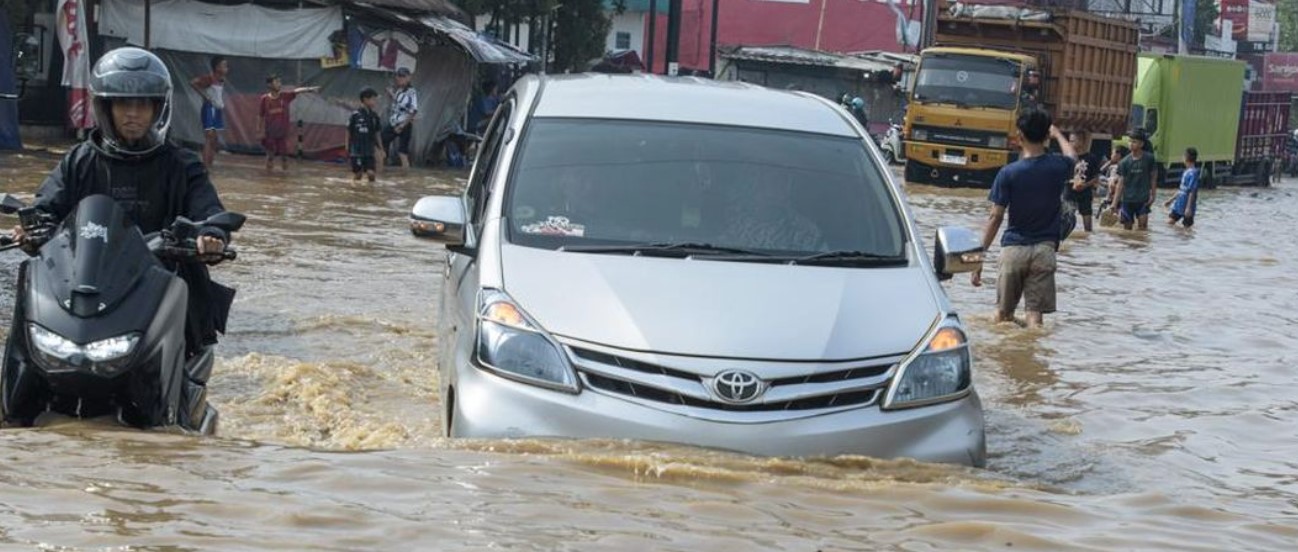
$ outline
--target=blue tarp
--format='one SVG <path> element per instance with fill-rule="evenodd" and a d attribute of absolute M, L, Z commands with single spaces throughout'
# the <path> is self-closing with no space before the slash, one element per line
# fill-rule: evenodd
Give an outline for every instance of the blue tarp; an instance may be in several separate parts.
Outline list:
<path fill-rule="evenodd" d="M 16 94 L 18 89 L 12 65 L 12 50 L 13 37 L 5 11 L 0 10 L 0 93 L 7 93 Z M 18 106 L 16 101 L 0 99 L 0 150 L 8 150 L 21 149 L 22 145 L 19 136 L 19 129 Z"/>

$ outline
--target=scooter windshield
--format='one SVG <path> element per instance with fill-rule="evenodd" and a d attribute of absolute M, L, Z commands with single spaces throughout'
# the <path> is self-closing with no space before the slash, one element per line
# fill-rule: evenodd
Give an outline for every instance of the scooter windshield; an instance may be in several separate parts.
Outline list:
<path fill-rule="evenodd" d="M 65 220 L 52 240 L 42 248 L 40 261 L 51 271 L 47 282 L 60 305 L 76 316 L 85 317 L 93 316 L 110 309 L 127 294 L 147 269 L 159 265 L 149 250 L 140 231 L 116 202 L 106 195 L 95 195 L 84 198 Z"/>

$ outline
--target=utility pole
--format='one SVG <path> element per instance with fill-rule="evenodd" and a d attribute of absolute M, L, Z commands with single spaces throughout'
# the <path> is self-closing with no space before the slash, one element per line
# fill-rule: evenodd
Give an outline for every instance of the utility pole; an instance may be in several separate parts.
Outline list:
<path fill-rule="evenodd" d="M 717 48 L 718 39 L 719 5 L 719 0 L 713 0 L 712 5 L 711 37 L 709 65 L 709 74 L 713 79 L 717 79 L 716 70 Z"/>
<path fill-rule="evenodd" d="M 144 49 L 147 50 L 151 49 L 151 0 L 144 0 Z"/>
<path fill-rule="evenodd" d="M 650 74 L 655 73 L 654 57 L 656 41 L 656 29 L 658 6 L 658 0 L 650 0 L 649 5 L 649 13 L 648 35 L 646 59 L 647 69 Z"/>
<path fill-rule="evenodd" d="M 682 6 L 682 0 L 669 0 L 669 9 L 666 52 L 667 72 L 668 76 L 674 76 L 678 75 L 679 61 L 681 16 Z"/>
<path fill-rule="evenodd" d="M 920 50 L 930 47 L 934 44 L 937 24 L 937 16 L 938 4 L 937 0 L 924 0 L 922 26 L 921 35 L 919 45 Z"/>

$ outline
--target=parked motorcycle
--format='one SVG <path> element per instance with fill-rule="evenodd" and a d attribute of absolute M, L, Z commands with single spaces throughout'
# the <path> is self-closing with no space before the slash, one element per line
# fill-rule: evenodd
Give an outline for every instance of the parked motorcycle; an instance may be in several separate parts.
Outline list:
<path fill-rule="evenodd" d="M 890 125 L 888 130 L 882 139 L 880 147 L 887 161 L 892 164 L 897 164 L 905 161 L 905 154 L 904 143 L 902 137 L 902 126 L 894 119 L 889 121 Z"/>

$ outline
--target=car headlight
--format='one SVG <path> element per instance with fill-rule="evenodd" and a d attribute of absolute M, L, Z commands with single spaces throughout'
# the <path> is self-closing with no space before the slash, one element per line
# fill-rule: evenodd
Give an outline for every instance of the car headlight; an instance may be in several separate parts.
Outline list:
<path fill-rule="evenodd" d="M 995 136 L 988 139 L 988 146 L 991 148 L 1002 149 L 1006 149 L 1008 146 L 1008 138 L 1005 136 Z"/>
<path fill-rule="evenodd" d="M 125 368 L 140 339 L 139 334 L 128 334 L 97 341 L 83 346 L 75 343 L 65 337 L 35 324 L 29 324 L 30 341 L 34 346 L 35 357 L 37 364 L 50 371 L 64 371 L 87 370 L 96 375 L 105 376 L 115 375 Z"/>
<path fill-rule="evenodd" d="M 927 141 L 929 137 L 929 134 L 927 130 L 919 129 L 913 129 L 911 132 L 911 139 L 919 141 Z"/>
<path fill-rule="evenodd" d="M 965 395 L 971 387 L 971 357 L 966 336 L 961 330 L 953 326 L 942 326 L 932 336 L 919 354 L 914 355 L 900 370 L 891 387 L 884 405 L 885 409 L 897 409 L 921 406 L 957 399 Z"/>
<path fill-rule="evenodd" d="M 476 350 L 478 365 L 504 377 L 540 386 L 574 393 L 578 391 L 576 376 L 560 346 L 513 301 L 503 293 L 496 290 L 483 293 L 480 309 Z"/>

